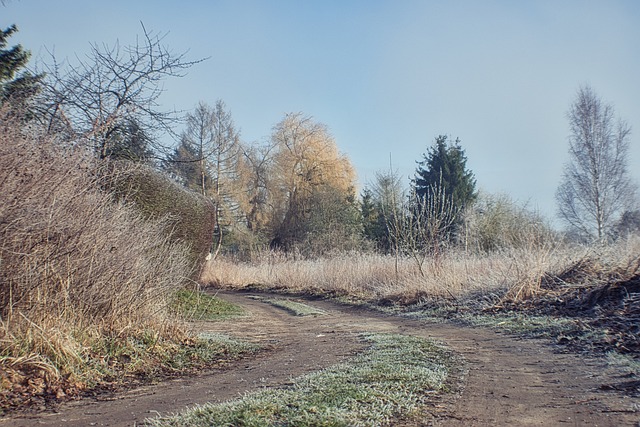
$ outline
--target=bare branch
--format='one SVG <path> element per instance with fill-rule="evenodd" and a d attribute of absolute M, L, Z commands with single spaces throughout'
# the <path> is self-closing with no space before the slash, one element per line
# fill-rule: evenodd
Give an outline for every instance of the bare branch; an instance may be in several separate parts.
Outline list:
<path fill-rule="evenodd" d="M 109 137 L 117 127 L 126 120 L 134 120 L 148 136 L 162 131 L 174 135 L 173 127 L 180 118 L 176 111 L 161 110 L 159 99 L 164 91 L 162 83 L 166 77 L 184 77 L 190 67 L 205 60 L 186 61 L 186 53 L 175 54 L 163 44 L 166 34 L 157 34 L 147 31 L 142 22 L 143 38 L 136 38 L 135 44 L 122 47 L 118 41 L 113 46 L 92 44 L 89 52 L 85 58 L 76 57 L 76 64 L 58 63 L 52 54 L 52 62 L 45 66 L 47 77 L 41 99 L 44 116 L 50 130 L 63 127 L 72 133 L 76 140 L 92 145 L 98 155 L 103 158 L 108 154 L 110 142 Z M 156 142 L 156 150 L 165 148 Z"/>

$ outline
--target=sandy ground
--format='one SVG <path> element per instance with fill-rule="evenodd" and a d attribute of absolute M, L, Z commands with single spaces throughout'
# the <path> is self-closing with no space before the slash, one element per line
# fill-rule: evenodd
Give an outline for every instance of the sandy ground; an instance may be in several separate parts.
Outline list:
<path fill-rule="evenodd" d="M 171 380 L 97 398 L 65 403 L 52 412 L 14 414 L 9 418 L 0 418 L 0 426 L 132 426 L 142 424 L 145 418 L 177 412 L 187 407 L 208 402 L 219 402 L 237 398 L 250 391 L 287 385 L 294 377 L 332 365 L 361 351 L 364 347 L 358 337 L 361 332 L 391 332 L 433 338 L 444 343 L 464 358 L 466 374 L 454 379 L 460 391 L 435 398 L 429 410 L 431 417 L 414 425 L 459 426 L 640 426 L 640 398 L 626 396 L 617 392 L 602 390 L 602 385 L 623 381 L 621 373 L 607 367 L 602 359 L 555 353 L 553 347 L 541 341 L 518 339 L 483 328 L 469 328 L 448 324 L 428 324 L 320 300 L 303 301 L 328 312 L 323 316 L 294 316 L 283 310 L 251 297 L 250 293 L 219 292 L 219 296 L 245 307 L 249 316 L 224 322 L 202 322 L 195 326 L 202 331 L 221 332 L 259 343 L 268 349 L 256 356 L 233 363 L 221 369 L 205 372 L 196 376 Z"/>

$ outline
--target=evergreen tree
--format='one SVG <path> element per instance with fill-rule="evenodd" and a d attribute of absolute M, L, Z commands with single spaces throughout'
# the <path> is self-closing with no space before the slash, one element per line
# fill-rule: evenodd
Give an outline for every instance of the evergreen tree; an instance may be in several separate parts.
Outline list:
<path fill-rule="evenodd" d="M 363 232 L 366 239 L 374 241 L 377 241 L 379 236 L 378 227 L 379 218 L 380 214 L 373 199 L 373 195 L 371 190 L 366 187 L 361 195 L 360 208 L 363 224 Z"/>
<path fill-rule="evenodd" d="M 211 188 L 211 177 L 206 168 L 203 169 L 202 158 L 197 147 L 190 143 L 187 139 L 183 137 L 179 145 L 175 148 L 173 153 L 169 154 L 164 164 L 164 169 L 176 180 L 188 188 L 201 193 L 204 179 L 204 186 L 207 191 Z"/>
<path fill-rule="evenodd" d="M 140 125 L 135 118 L 124 119 L 122 123 L 115 126 L 109 136 L 111 141 L 106 152 L 106 156 L 115 159 L 122 159 L 137 162 L 143 162 L 150 163 L 154 155 L 150 148 L 151 138 Z"/>
<path fill-rule="evenodd" d="M 4 103 L 6 100 L 11 99 L 21 101 L 35 94 L 37 90 L 37 84 L 42 79 L 42 75 L 34 75 L 24 71 L 18 75 L 18 74 L 26 65 L 30 56 L 30 52 L 23 49 L 21 45 L 17 45 L 7 49 L 8 40 L 17 30 L 17 26 L 13 25 L 4 30 L 0 30 L 0 103 Z"/>
<path fill-rule="evenodd" d="M 382 201 L 377 199 L 373 191 L 369 188 L 365 188 L 361 194 L 360 209 L 362 221 L 362 226 L 364 238 L 374 243 L 377 249 L 387 253 L 391 248 L 391 239 L 389 235 L 389 231 Z"/>
<path fill-rule="evenodd" d="M 473 173 L 466 168 L 466 157 L 458 139 L 452 144 L 447 143 L 447 135 L 441 135 L 436 138 L 435 143 L 424 156 L 424 160 L 419 162 L 413 182 L 416 196 L 420 200 L 428 199 L 433 190 L 437 187 L 439 193 L 444 195 L 452 205 L 454 212 L 459 212 L 476 199 L 477 195 L 475 190 L 476 182 Z"/>

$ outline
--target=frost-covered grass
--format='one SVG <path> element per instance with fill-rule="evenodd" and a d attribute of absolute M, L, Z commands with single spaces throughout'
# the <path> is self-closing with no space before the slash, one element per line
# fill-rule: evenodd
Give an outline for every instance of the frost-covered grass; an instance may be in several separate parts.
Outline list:
<path fill-rule="evenodd" d="M 430 340 L 402 335 L 375 334 L 364 337 L 373 344 L 366 352 L 344 363 L 295 379 L 291 387 L 284 389 L 271 389 L 246 395 L 243 399 L 220 404 L 210 404 L 199 406 L 170 417 L 147 420 L 153 426 L 366 426 L 390 425 L 397 419 L 409 420 L 425 414 L 424 410 L 428 398 L 434 394 L 446 390 L 446 384 L 453 361 L 452 353 Z"/>
<path fill-rule="evenodd" d="M 231 288 L 260 287 L 286 292 L 344 295 L 357 300 L 375 303 L 385 300 L 403 305 L 411 305 L 425 298 L 446 298 L 465 299 L 472 295 L 498 293 L 503 294 L 511 289 L 520 297 L 534 293 L 539 287 L 541 277 L 548 271 L 553 271 L 565 265 L 568 254 L 559 249 L 551 248 L 510 250 L 497 253 L 479 254 L 452 251 L 435 258 L 429 256 L 420 267 L 412 258 L 368 253 L 345 253 L 314 259 L 299 259 L 276 253 L 267 253 L 251 262 L 236 262 L 221 257 L 208 265 L 202 276 L 202 283 Z"/>
<path fill-rule="evenodd" d="M 613 352 L 607 353 L 607 362 L 610 367 L 617 368 L 627 375 L 632 376 L 637 378 L 640 377 L 640 360 L 636 359 L 629 355 L 624 355 L 619 353 Z"/>
<path fill-rule="evenodd" d="M 294 301 L 289 299 L 277 298 L 264 298 L 255 296 L 257 297 L 252 297 L 255 299 L 266 302 L 272 305 L 283 309 L 297 316 L 309 316 L 326 315 L 327 313 L 322 310 L 304 303 Z"/>

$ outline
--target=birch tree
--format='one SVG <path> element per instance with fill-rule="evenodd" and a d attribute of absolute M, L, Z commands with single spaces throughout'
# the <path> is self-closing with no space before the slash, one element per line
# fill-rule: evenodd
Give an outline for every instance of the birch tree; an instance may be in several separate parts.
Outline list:
<path fill-rule="evenodd" d="M 576 97 L 567 114 L 570 126 L 569 145 L 569 161 L 566 165 L 556 195 L 559 216 L 566 224 L 571 232 L 588 241 L 602 241 L 606 240 L 613 226 L 632 201 L 634 197 L 635 189 L 631 181 L 627 167 L 631 130 L 628 124 L 621 120 L 616 120 L 614 106 L 603 101 L 589 86 L 583 86 L 578 91 Z"/>

